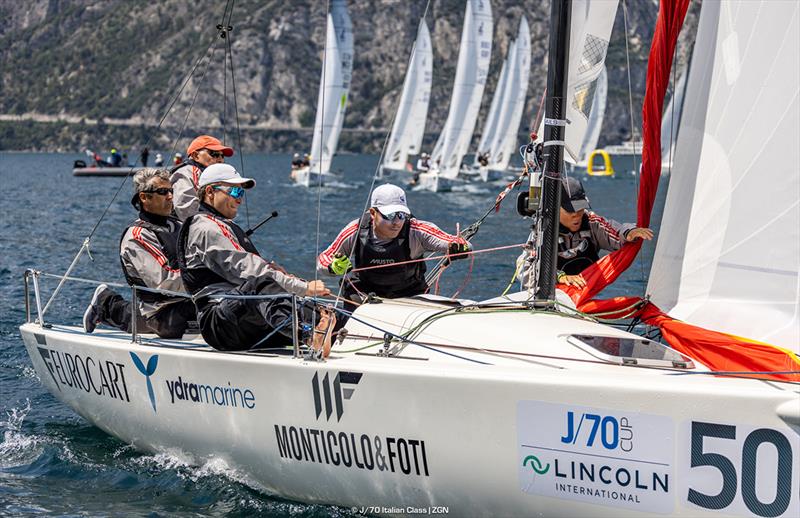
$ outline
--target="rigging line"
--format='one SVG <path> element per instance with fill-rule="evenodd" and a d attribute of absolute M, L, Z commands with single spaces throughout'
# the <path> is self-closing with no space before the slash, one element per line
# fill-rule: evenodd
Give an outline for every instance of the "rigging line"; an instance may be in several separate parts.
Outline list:
<path fill-rule="evenodd" d="M 419 346 L 419 347 L 449 356 L 468 361 L 484 365 L 493 365 L 490 363 L 462 356 L 445 351 L 440 350 L 435 347 L 429 346 L 423 343 L 415 341 L 389 331 L 380 328 L 355 316 L 352 312 L 339 308 L 334 308 L 335 311 L 340 312 L 348 316 L 349 318 L 366 326 L 372 328 L 400 341 L 402 343 L 406 343 Z"/>
<path fill-rule="evenodd" d="M 205 83 L 205 77 L 210 67 L 213 58 L 217 48 L 212 49 L 208 64 L 203 72 L 194 95 L 191 103 L 186 113 L 186 115 L 180 127 L 177 138 L 175 140 L 173 145 L 172 154 L 174 155 L 178 143 L 182 137 L 182 136 L 190 115 L 198 97 L 201 88 Z"/>
<path fill-rule="evenodd" d="M 325 40 L 323 48 L 322 71 L 320 88 L 322 92 L 317 114 L 320 122 L 319 156 L 317 160 L 319 165 L 317 183 L 317 197 L 315 249 L 315 254 L 313 259 L 314 269 L 314 280 L 316 284 L 319 279 L 319 273 L 316 267 L 316 262 L 320 252 L 321 199 L 322 190 L 323 156 L 323 150 L 326 147 L 324 142 L 325 128 L 324 120 L 326 91 L 325 82 L 327 75 L 327 70 L 326 63 L 328 51 L 328 18 L 330 15 L 330 0 L 326 0 L 325 31 Z M 316 312 L 312 312 L 312 327 L 316 329 Z M 309 164 L 309 187 L 310 185 L 311 164 Z M 341 287 L 336 296 L 337 301 L 341 294 Z M 314 153 L 313 144 L 314 137 L 312 134 L 312 153 Z M 316 119 L 314 131 L 316 134 Z M 315 160 L 312 155 L 311 160 Z"/>
<path fill-rule="evenodd" d="M 373 175 L 364 205 L 361 214 L 366 213 L 369 208 L 371 197 L 375 184 L 379 177 L 387 146 L 395 120 L 400 108 L 399 104 L 402 97 L 402 90 L 399 98 L 398 96 L 397 106 L 392 115 L 388 130 L 384 139 L 375 171 Z M 417 50 L 416 39 L 415 35 L 411 53 L 407 63 L 406 73 L 408 72 Z M 425 20 L 429 9 L 431 0 L 427 0 L 422 14 L 421 21 Z M 355 259 L 354 254 L 357 246 L 353 246 L 349 256 L 351 263 Z M 337 297 L 341 295 L 344 284 L 342 281 L 339 287 Z M 348 277 L 351 272 L 346 272 L 344 278 Z M 317 254 L 319 254 L 319 247 L 317 247 Z"/>
<path fill-rule="evenodd" d="M 400 261 L 386 264 L 381 264 L 352 269 L 351 272 L 357 272 L 381 268 L 396 267 L 400 265 L 411 264 L 421 262 L 437 260 L 444 260 L 449 258 L 473 256 L 477 254 L 485 253 L 514 248 L 519 248 L 525 245 L 525 243 L 521 243 L 517 244 L 501 246 L 497 247 L 443 255 L 433 255 L 426 257 L 404 261 Z"/>
<path fill-rule="evenodd" d="M 638 166 L 638 172 L 636 173 L 637 185 L 637 200 L 640 191 L 641 177 L 641 163 L 637 158 L 636 145 L 636 141 L 632 95 L 632 87 L 630 61 L 628 39 L 629 38 L 627 12 L 627 0 L 622 0 L 623 6 L 623 15 L 625 31 L 625 35 L 624 39 L 625 43 L 626 60 L 628 87 L 629 108 L 634 167 Z M 646 297 L 646 289 L 647 285 L 645 277 L 645 270 L 644 262 L 641 255 L 638 253 L 637 261 L 640 266 L 640 277 L 642 288 L 642 297 Z M 644 242 L 641 247 L 645 247 Z"/>
<path fill-rule="evenodd" d="M 245 176 L 245 168 L 241 132 L 241 126 L 239 117 L 237 93 L 235 79 L 235 70 L 233 62 L 232 50 L 232 46 L 229 35 L 227 39 L 227 50 L 230 67 L 230 71 L 233 95 L 234 111 L 236 121 L 237 145 L 239 150 L 240 166 L 242 176 Z M 245 193 L 245 214 L 248 227 L 250 227 L 249 210 L 247 197 Z M 231 17 L 233 10 L 233 5 L 231 8 Z M 229 16 L 228 23 L 230 27 L 230 18 Z"/>
<path fill-rule="evenodd" d="M 223 62 L 223 88 L 222 111 L 221 121 L 222 129 L 222 142 L 224 143 L 226 139 L 226 126 L 227 104 L 227 68 L 226 70 L 227 53 L 224 51 Z M 217 26 L 218 34 L 221 39 L 226 40 L 227 36 L 226 32 L 230 22 L 230 15 L 233 9 L 231 0 L 227 0 L 220 22 Z M 228 18 L 226 22 L 226 15 Z"/>

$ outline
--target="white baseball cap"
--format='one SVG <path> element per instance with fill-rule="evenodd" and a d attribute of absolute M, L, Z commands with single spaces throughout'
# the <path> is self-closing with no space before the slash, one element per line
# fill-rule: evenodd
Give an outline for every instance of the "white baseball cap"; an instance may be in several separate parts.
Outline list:
<path fill-rule="evenodd" d="M 202 172 L 197 186 L 201 188 L 208 185 L 222 182 L 231 184 L 240 185 L 246 189 L 254 188 L 256 184 L 254 179 L 242 177 L 233 166 L 223 163 L 216 163 L 205 168 Z"/>
<path fill-rule="evenodd" d="M 402 212 L 409 215 L 412 213 L 407 206 L 406 196 L 404 191 L 400 187 L 390 184 L 384 184 L 374 189 L 371 199 L 371 206 L 377 208 L 382 214 L 387 215 L 397 212 Z"/>

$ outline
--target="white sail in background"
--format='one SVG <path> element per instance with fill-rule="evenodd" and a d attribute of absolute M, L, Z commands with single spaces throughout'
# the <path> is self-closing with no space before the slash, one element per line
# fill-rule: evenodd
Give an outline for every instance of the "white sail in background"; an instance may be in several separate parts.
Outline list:
<path fill-rule="evenodd" d="M 573 163 L 580 161 L 580 154 L 585 134 L 589 125 L 589 120 L 599 79 L 605 67 L 605 61 L 610 37 L 618 5 L 618 0 L 599 1 L 573 0 L 572 11 L 570 42 L 570 59 L 568 77 L 567 111 L 566 117 L 570 122 L 566 130 L 565 149 L 565 158 Z"/>
<path fill-rule="evenodd" d="M 661 130 L 661 142 L 662 164 L 669 166 L 671 165 L 670 161 L 674 159 L 674 153 L 680 121 L 686 85 L 686 73 L 683 73 L 675 86 L 675 90 L 663 114 Z"/>
<path fill-rule="evenodd" d="M 578 159 L 578 163 L 585 163 L 588 157 L 597 147 L 603 123 L 607 102 L 608 81 L 607 76 L 607 70 L 605 65 L 601 74 L 598 79 L 595 95 L 588 122 L 586 131 L 579 155 Z"/>
<path fill-rule="evenodd" d="M 796 55 L 800 44 L 800 2 L 741 1 L 703 2 L 691 65 L 672 173 L 648 289 L 653 301 L 670 315 L 696 325 L 800 351 L 800 145 L 800 64 Z"/>
<path fill-rule="evenodd" d="M 509 75 L 513 73 L 513 69 L 516 65 L 511 58 L 512 51 L 517 44 L 513 41 L 509 44 L 509 52 L 502 66 L 500 76 L 490 105 L 490 109 L 483 129 L 475 158 L 476 165 L 479 154 L 488 153 L 491 155 L 493 142 L 498 131 L 498 124 L 502 111 L 507 107 L 507 100 L 506 96 L 509 80 Z"/>
<path fill-rule="evenodd" d="M 531 53 L 530 32 L 526 17 L 522 16 L 515 46 L 513 50 L 513 71 L 509 76 L 508 91 L 504 99 L 506 106 L 498 123 L 498 130 L 495 135 L 488 168 L 492 170 L 503 171 L 507 169 L 511 158 L 517 150 L 519 141 L 518 132 L 524 109 L 527 92 L 530 68 L 530 57 Z M 509 51 L 509 60 L 512 59 L 512 51 Z"/>
<path fill-rule="evenodd" d="M 406 168 L 408 154 L 419 154 L 424 133 L 432 83 L 432 64 L 433 58 L 432 47 L 428 28 L 423 18 L 420 23 L 404 83 L 400 101 L 385 154 L 383 166 L 387 168 L 401 170 Z"/>
<path fill-rule="evenodd" d="M 351 21 L 344 0 L 331 0 L 331 8 L 327 20 L 325 56 L 322 70 L 311 153 L 311 171 L 324 174 L 330 171 L 331 160 L 336 150 L 343 123 L 352 73 L 353 51 L 353 38 Z"/>
<path fill-rule="evenodd" d="M 432 162 L 438 165 L 439 173 L 446 178 L 456 178 L 461 162 L 468 149 L 474 131 L 488 72 L 492 43 L 492 14 L 489 0 L 468 0 L 459 52 L 458 62 L 447 120 L 432 153 Z"/>

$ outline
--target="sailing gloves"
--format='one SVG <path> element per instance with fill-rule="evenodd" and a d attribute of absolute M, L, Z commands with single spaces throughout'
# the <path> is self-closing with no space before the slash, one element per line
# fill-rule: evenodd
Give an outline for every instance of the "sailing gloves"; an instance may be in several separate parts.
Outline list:
<path fill-rule="evenodd" d="M 330 272 L 335 275 L 343 275 L 351 270 L 353 266 L 351 261 L 349 257 L 340 253 L 335 255 L 333 260 L 328 268 Z"/>
<path fill-rule="evenodd" d="M 461 243 L 457 242 L 451 242 L 448 247 L 448 253 L 450 260 L 458 260 L 468 257 L 467 251 L 468 253 L 471 249 L 468 243 L 464 242 Z"/>

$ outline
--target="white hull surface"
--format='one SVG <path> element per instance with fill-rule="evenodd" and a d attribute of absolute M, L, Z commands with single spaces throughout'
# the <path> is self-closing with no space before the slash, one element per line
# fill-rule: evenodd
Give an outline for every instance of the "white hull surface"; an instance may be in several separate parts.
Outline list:
<path fill-rule="evenodd" d="M 123 177 L 134 174 L 145 167 L 82 167 L 80 168 L 73 168 L 72 172 L 73 176 L 88 177 Z"/>
<path fill-rule="evenodd" d="M 194 463 L 221 462 L 273 495 L 300 501 L 354 507 L 366 514 L 431 514 L 437 510 L 456 516 L 648 516 L 656 514 L 683 516 L 797 516 L 800 512 L 800 456 L 798 390 L 797 385 L 708 376 L 701 368 L 643 368 L 610 362 L 567 335 L 633 336 L 617 330 L 567 316 L 517 310 L 446 312 L 447 306 L 405 299 L 361 306 L 355 315 L 382 330 L 350 320 L 348 336 L 323 363 L 282 355 L 215 352 L 200 342 L 145 340 L 143 344 L 130 344 L 130 336 L 117 332 L 84 333 L 77 328 L 24 324 L 20 331 L 40 380 L 53 394 L 97 427 L 147 452 L 167 452 Z M 393 356 L 379 355 L 385 329 L 401 334 L 438 313 L 411 342 L 390 344 L 400 352 Z"/>
<path fill-rule="evenodd" d="M 421 190 L 435 192 L 447 192 L 451 191 L 454 183 L 456 183 L 456 179 L 447 178 L 436 172 L 424 172 L 419 174 L 418 180 L 413 186 L 415 190 Z"/>

